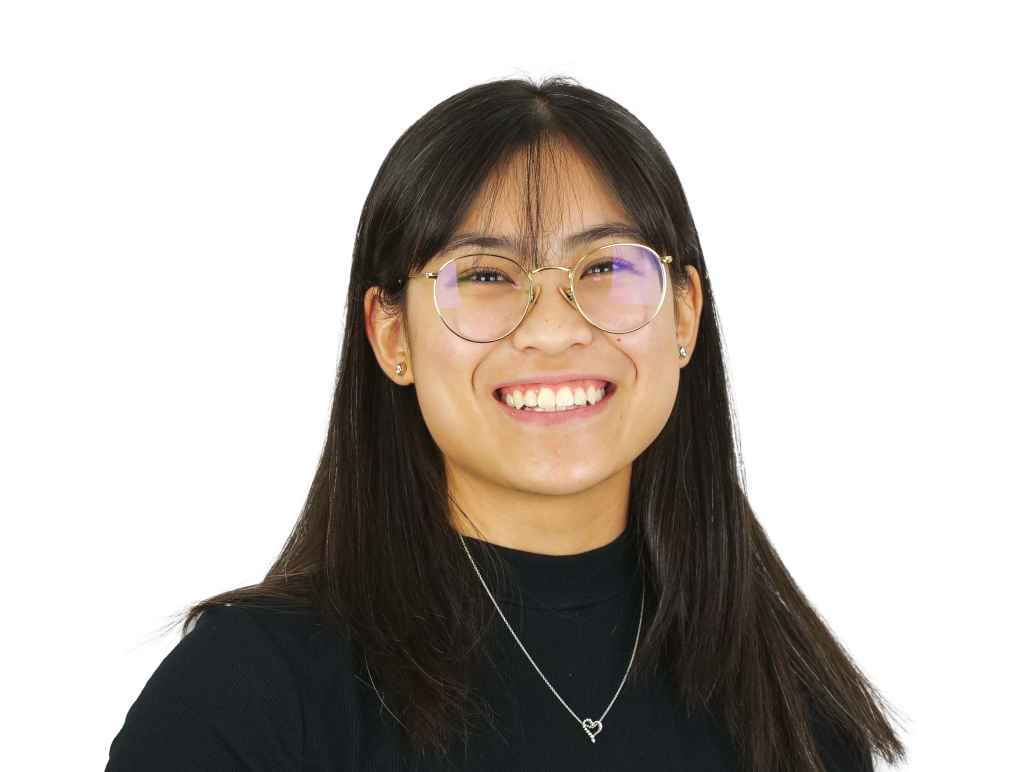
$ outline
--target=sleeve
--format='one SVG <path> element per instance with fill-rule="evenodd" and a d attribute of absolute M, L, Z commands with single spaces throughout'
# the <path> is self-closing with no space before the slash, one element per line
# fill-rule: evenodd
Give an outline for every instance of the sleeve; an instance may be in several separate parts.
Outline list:
<path fill-rule="evenodd" d="M 127 713 L 124 724 L 111 743 L 106 772 L 207 770 L 213 772 L 299 769 L 302 762 L 303 728 L 299 690 L 292 670 L 271 637 L 242 606 L 218 606 L 203 612 L 196 624 L 158 666 Z"/>

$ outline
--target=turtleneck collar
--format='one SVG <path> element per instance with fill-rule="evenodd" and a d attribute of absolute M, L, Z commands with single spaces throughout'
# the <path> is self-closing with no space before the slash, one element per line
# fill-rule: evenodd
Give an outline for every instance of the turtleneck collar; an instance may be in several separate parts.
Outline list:
<path fill-rule="evenodd" d="M 583 552 L 569 555 L 550 555 L 525 551 L 499 545 L 468 536 L 463 537 L 473 559 L 498 602 L 537 608 L 562 609 L 594 604 L 624 593 L 636 584 L 638 561 L 633 539 L 628 528 L 606 545 Z M 497 581 L 496 573 L 491 567 L 490 552 L 495 553 L 508 568 L 515 587 L 507 588 Z"/>

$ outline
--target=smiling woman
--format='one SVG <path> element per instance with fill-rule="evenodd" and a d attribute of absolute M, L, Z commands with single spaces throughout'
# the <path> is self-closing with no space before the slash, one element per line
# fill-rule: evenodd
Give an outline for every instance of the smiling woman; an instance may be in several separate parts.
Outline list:
<path fill-rule="evenodd" d="M 619 104 L 564 77 L 542 81 L 501 80 L 472 87 L 441 102 L 402 134 L 383 162 L 362 210 L 350 278 L 342 356 L 324 451 L 302 513 L 280 555 L 260 584 L 223 592 L 193 606 L 183 620 L 184 636 L 147 683 L 111 746 L 109 769 L 740 770 L 871 770 L 873 753 L 893 763 L 905 756 L 879 696 L 792 579 L 752 511 L 741 478 L 714 298 L 696 228 L 677 174 L 656 138 Z"/>

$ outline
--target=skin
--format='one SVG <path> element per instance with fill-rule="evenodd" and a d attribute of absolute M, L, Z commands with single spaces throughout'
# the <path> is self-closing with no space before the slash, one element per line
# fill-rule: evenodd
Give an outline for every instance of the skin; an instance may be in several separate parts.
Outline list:
<path fill-rule="evenodd" d="M 627 527 L 632 462 L 656 439 L 671 414 L 679 383 L 679 371 L 690 359 L 678 356 L 679 343 L 693 355 L 702 307 L 701 283 L 695 267 L 689 266 L 690 284 L 682 293 L 669 288 L 659 314 L 648 324 L 632 333 L 617 336 L 594 327 L 561 297 L 558 286 L 567 286 L 567 272 L 546 270 L 535 275 L 542 293 L 519 326 L 505 338 L 491 343 L 468 342 L 447 330 L 434 309 L 432 279 L 410 280 L 405 286 L 406 314 L 387 315 L 371 287 L 364 297 L 365 331 L 384 374 L 399 385 L 413 385 L 427 427 L 443 453 L 448 489 L 464 513 L 451 504 L 450 523 L 460 533 L 511 548 L 547 555 L 575 554 L 607 545 Z M 565 147 L 547 180 L 540 264 L 572 265 L 584 251 L 630 239 L 609 236 L 567 254 L 562 247 L 565 236 L 611 221 L 634 223 L 583 155 Z M 500 382 L 558 370 L 603 374 L 619 386 L 604 411 L 579 425 L 532 426 L 505 416 L 491 393 Z M 521 232 L 525 198 L 517 162 L 493 174 L 499 186 L 496 200 L 476 200 L 457 232 L 475 231 L 513 236 Z M 478 251 L 467 249 L 434 256 L 423 270 L 437 270 L 450 256 Z M 409 365 L 399 377 L 393 367 L 402 360 Z M 492 250 L 513 258 L 514 253 Z"/>

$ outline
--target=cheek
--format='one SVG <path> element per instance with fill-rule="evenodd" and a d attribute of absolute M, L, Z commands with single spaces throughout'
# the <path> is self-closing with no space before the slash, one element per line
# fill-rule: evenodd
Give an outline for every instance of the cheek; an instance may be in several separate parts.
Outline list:
<path fill-rule="evenodd" d="M 415 356 L 420 365 L 416 370 L 414 385 L 419 406 L 428 429 L 442 450 L 460 443 L 468 434 L 468 425 L 481 421 L 482 397 L 476 391 L 476 373 L 484 354 L 471 343 L 464 341 L 443 330 L 443 334 L 422 335 L 417 342 Z"/>
<path fill-rule="evenodd" d="M 645 350 L 635 352 L 634 357 L 637 375 L 636 391 L 637 397 L 652 404 L 660 410 L 669 410 L 677 395 L 680 375 L 679 357 L 672 344 L 647 347 Z"/>
<path fill-rule="evenodd" d="M 450 403 L 467 395 L 471 388 L 471 375 L 475 364 L 466 356 L 462 357 L 461 352 L 447 340 L 434 336 L 430 339 L 423 339 L 416 352 L 422 365 L 418 370 L 414 384 L 420 399 L 433 402 L 437 404 Z"/>
<path fill-rule="evenodd" d="M 476 351 L 470 348 L 473 344 L 459 338 L 446 329 L 438 317 L 431 302 L 431 296 L 413 298 L 410 307 L 410 336 L 408 340 L 415 364 L 413 385 L 423 414 L 437 413 L 451 405 L 458 396 L 469 392 Z"/>
<path fill-rule="evenodd" d="M 638 419 L 647 416 L 646 423 L 663 425 L 669 416 L 677 398 L 681 369 L 672 323 L 669 316 L 666 330 L 663 324 L 649 325 L 633 334 L 618 337 L 618 345 L 633 364 L 636 381 L 631 384 L 633 397 L 633 412 Z"/>

